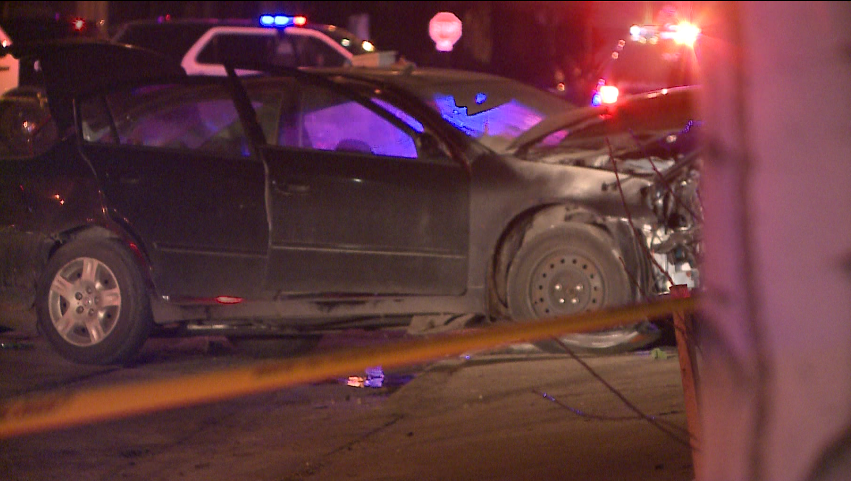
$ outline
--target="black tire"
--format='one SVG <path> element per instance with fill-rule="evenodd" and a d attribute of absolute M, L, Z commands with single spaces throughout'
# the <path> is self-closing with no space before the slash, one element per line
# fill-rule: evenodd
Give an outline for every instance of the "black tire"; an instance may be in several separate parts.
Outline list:
<path fill-rule="evenodd" d="M 150 334 L 153 324 L 149 300 L 144 280 L 130 251 L 114 240 L 103 238 L 84 238 L 73 241 L 59 249 L 49 261 L 38 288 L 36 304 L 40 330 L 60 355 L 76 363 L 102 365 L 126 363 L 135 356 Z"/>
<path fill-rule="evenodd" d="M 583 224 L 566 224 L 538 232 L 528 232 L 507 273 L 508 306 L 512 318 L 519 321 L 531 319 L 568 316 L 626 305 L 633 302 L 634 296 L 629 277 L 617 253 L 613 239 L 606 233 L 592 226 Z M 655 327 L 647 321 L 598 332 L 570 334 L 560 337 L 560 341 L 572 349 L 597 353 L 623 352 L 647 345 L 658 337 Z M 536 346 L 547 352 L 564 353 L 564 347 L 554 340 L 535 341 Z"/>

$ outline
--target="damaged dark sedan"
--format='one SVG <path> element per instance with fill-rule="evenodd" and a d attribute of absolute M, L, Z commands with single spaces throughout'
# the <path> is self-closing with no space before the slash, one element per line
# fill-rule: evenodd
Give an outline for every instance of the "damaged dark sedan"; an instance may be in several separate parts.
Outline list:
<path fill-rule="evenodd" d="M 341 328 L 439 328 L 457 318 L 479 323 L 562 316 L 641 302 L 666 293 L 672 284 L 696 284 L 699 228 L 696 91 L 689 87 L 642 95 L 600 108 L 575 108 L 548 93 L 490 74 L 413 67 L 298 69 L 228 66 L 229 77 L 188 77 L 176 63 L 145 50 L 102 42 L 73 42 L 12 53 L 38 57 L 44 76 L 47 109 L 22 111 L 19 103 L 4 104 L 4 158 L 0 160 L 2 295 L 36 307 L 38 327 L 60 354 L 77 363 L 118 364 L 132 359 L 149 336 L 166 328 L 188 333 L 218 332 L 229 337 L 270 335 L 303 339 Z M 606 351 L 642 347 L 658 333 L 649 321 L 603 332 L 568 335 L 561 342 L 580 349 Z"/>

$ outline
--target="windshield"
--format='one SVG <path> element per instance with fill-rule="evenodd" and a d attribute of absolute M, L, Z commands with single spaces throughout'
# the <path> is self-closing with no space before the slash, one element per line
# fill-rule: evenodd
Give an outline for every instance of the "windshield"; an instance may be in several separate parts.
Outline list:
<path fill-rule="evenodd" d="M 505 152 L 512 142 L 538 123 L 547 118 L 577 108 L 572 104 L 548 92 L 508 79 L 487 78 L 486 80 L 470 80 L 458 79 L 450 81 L 430 83 L 417 90 L 416 94 L 442 116 L 450 124 L 494 151 Z"/>

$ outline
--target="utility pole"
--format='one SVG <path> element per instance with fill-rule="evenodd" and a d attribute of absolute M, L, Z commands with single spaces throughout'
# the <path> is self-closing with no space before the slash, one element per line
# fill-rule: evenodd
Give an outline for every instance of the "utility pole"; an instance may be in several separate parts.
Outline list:
<path fill-rule="evenodd" d="M 701 324 L 697 326 L 701 360 L 700 387 L 702 472 L 696 474 L 699 480 L 752 481 L 835 481 L 851 479 L 851 262 L 851 90 L 851 2 L 707 2 L 700 15 L 703 32 L 701 43 L 705 91 L 706 155 L 702 185 L 705 210 L 705 256 L 701 274 L 706 283 Z"/>

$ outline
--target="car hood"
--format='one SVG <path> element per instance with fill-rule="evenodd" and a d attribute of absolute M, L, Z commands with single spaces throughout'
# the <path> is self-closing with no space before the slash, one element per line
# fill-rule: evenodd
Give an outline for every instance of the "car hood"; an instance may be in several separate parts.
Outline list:
<path fill-rule="evenodd" d="M 603 106 L 599 107 L 587 107 L 579 108 L 555 115 L 546 118 L 519 136 L 510 144 L 506 147 L 506 151 L 514 153 L 522 153 L 531 146 L 556 131 L 567 128 L 587 122 L 592 122 L 606 113 L 608 107 Z"/>
<path fill-rule="evenodd" d="M 650 174 L 674 165 L 676 160 L 695 152 L 699 146 L 699 134 L 702 123 L 697 115 L 695 102 L 699 89 L 691 86 L 633 96 L 615 105 L 581 108 L 548 117 L 516 138 L 507 148 L 516 157 L 531 161 L 613 170 L 617 168 L 635 174 Z M 612 163 L 618 161 L 617 167 Z"/>
<path fill-rule="evenodd" d="M 3 49 L 2 54 L 21 59 L 25 58 L 37 61 L 44 80 L 44 88 L 48 97 L 51 112 L 61 133 L 73 124 L 72 99 L 111 85 L 155 78 L 186 76 L 185 72 L 178 62 L 152 50 L 100 40 L 75 38 L 22 44 L 16 43 Z"/>

